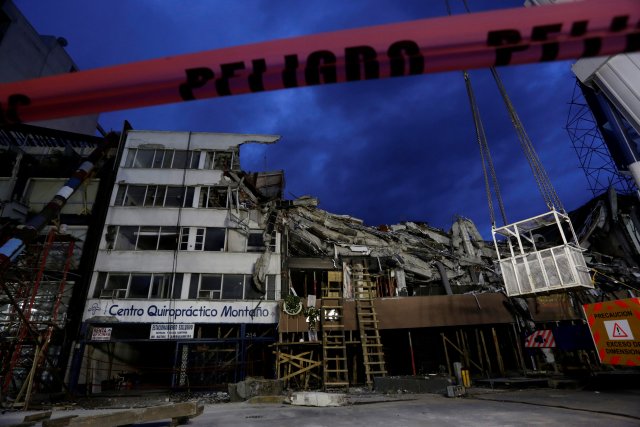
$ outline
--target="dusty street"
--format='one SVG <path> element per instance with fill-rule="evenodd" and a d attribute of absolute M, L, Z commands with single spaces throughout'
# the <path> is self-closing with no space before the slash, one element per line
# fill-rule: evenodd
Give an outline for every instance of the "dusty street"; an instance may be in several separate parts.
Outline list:
<path fill-rule="evenodd" d="M 190 426 L 226 426 L 233 425 L 266 427 L 275 426 L 315 427 L 320 426 L 338 427 L 343 426 L 423 426 L 428 425 L 451 426 L 501 426 L 544 425 L 581 426 L 591 425 L 608 426 L 636 426 L 640 424 L 640 406 L 638 402 L 639 392 L 605 392 L 545 389 L 497 391 L 472 389 L 472 393 L 466 398 L 448 398 L 431 394 L 390 396 L 371 396 L 366 399 L 353 399 L 351 404 L 340 407 L 305 407 L 286 404 L 226 403 L 206 405 L 203 414 L 191 420 Z M 0 425 L 6 426 L 21 423 L 26 412 L 8 412 L 0 416 Z M 73 414 L 84 416 L 117 410 L 85 410 L 77 409 L 72 411 L 55 411 L 52 419 Z M 168 421 L 163 423 L 143 424 L 147 426 L 168 425 Z"/>

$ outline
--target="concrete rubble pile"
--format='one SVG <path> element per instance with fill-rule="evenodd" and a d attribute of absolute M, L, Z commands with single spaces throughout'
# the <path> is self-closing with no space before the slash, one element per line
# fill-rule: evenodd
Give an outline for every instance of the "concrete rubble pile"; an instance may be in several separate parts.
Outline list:
<path fill-rule="evenodd" d="M 316 199 L 307 197 L 288 202 L 279 212 L 279 220 L 287 231 L 289 256 L 297 257 L 330 258 L 337 268 L 340 259 L 368 257 L 369 270 L 379 271 L 392 270 L 396 276 L 399 295 L 438 294 L 462 293 L 472 291 L 497 291 L 501 282 L 494 270 L 495 251 L 490 242 L 485 242 L 471 220 L 460 217 L 454 223 L 449 233 L 423 223 L 409 222 L 390 226 L 368 227 L 360 220 L 349 216 L 333 214 L 318 208 Z"/>
<path fill-rule="evenodd" d="M 318 208 L 318 200 L 311 197 L 303 197 L 292 201 L 282 201 L 271 207 L 278 211 L 278 222 L 287 232 L 288 256 L 331 259 L 335 268 L 340 268 L 341 260 L 366 258 L 369 269 L 378 272 L 389 270 L 394 272 L 397 283 L 398 295 L 427 295 L 494 292 L 502 291 L 502 281 L 495 263 L 496 255 L 493 242 L 483 240 L 472 220 L 462 217 L 456 219 L 449 232 L 418 222 L 405 222 L 396 225 L 373 227 L 364 225 L 362 220 L 346 215 L 337 215 Z M 617 195 L 612 191 L 594 199 L 570 214 L 582 247 L 586 249 L 585 258 L 600 288 L 586 293 L 583 303 L 598 299 L 603 291 L 621 291 L 637 287 L 640 282 L 640 218 L 638 214 L 638 202 L 633 197 Z M 540 244 L 552 244 L 557 236 L 539 236 L 548 240 Z"/>

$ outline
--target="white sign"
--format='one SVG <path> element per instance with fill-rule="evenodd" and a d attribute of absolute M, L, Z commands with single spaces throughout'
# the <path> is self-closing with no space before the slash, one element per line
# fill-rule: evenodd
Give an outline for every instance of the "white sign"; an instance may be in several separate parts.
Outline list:
<path fill-rule="evenodd" d="M 618 320 L 612 320 L 603 322 L 610 340 L 635 340 L 630 326 L 627 319 L 620 319 Z"/>
<path fill-rule="evenodd" d="M 156 323 L 237 323 L 274 324 L 278 322 L 278 303 L 274 301 L 213 301 L 191 300 L 143 300 L 121 299 L 88 299 L 85 308 L 83 320 L 95 318 L 101 322 Z"/>
<path fill-rule="evenodd" d="M 110 327 L 93 327 L 92 330 L 91 336 L 91 340 L 98 341 L 109 341 L 111 337 L 112 328 Z"/>
<path fill-rule="evenodd" d="M 150 339 L 192 339 L 194 335 L 195 324 L 170 323 L 168 324 L 152 324 L 150 331 Z"/>

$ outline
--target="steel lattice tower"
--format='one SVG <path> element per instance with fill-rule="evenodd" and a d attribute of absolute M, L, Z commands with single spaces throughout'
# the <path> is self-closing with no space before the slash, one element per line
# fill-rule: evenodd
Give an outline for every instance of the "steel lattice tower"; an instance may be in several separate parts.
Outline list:
<path fill-rule="evenodd" d="M 595 197 L 612 187 L 620 194 L 631 194 L 637 191 L 631 175 L 626 175 L 618 170 L 607 146 L 599 130 L 595 119 L 583 95 L 577 80 L 574 88 L 565 129 L 568 133 L 588 182 L 589 189 Z"/>

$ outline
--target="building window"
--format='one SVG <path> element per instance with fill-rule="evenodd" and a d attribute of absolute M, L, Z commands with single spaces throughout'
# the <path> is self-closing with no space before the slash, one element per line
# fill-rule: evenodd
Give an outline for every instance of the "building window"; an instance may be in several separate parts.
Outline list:
<path fill-rule="evenodd" d="M 174 276 L 172 291 L 172 298 L 175 299 L 179 299 L 181 298 L 183 279 L 183 273 L 176 273 Z"/>
<path fill-rule="evenodd" d="M 265 299 L 270 300 L 278 300 L 281 298 L 280 291 L 276 289 L 276 275 L 267 275 L 267 286 L 266 290 Z"/>
<path fill-rule="evenodd" d="M 177 249 L 178 235 L 178 228 L 169 226 L 168 227 L 162 226 L 159 232 L 158 250 L 165 250 L 174 251 Z"/>
<path fill-rule="evenodd" d="M 194 250 L 198 251 L 202 251 L 204 246 L 204 238 L 206 230 L 205 228 L 195 228 L 195 233 Z"/>
<path fill-rule="evenodd" d="M 126 298 L 126 294 L 128 286 L 129 276 L 128 274 L 109 274 L 108 277 L 105 277 L 105 281 L 101 285 L 105 287 L 96 288 L 96 295 L 102 298 L 109 298 L 113 299 L 118 298 Z"/>
<path fill-rule="evenodd" d="M 261 230 L 250 230 L 248 237 L 247 252 L 265 252 L 265 246 L 264 242 L 263 233 Z"/>
<path fill-rule="evenodd" d="M 139 250 L 156 250 L 159 236 L 160 227 L 154 226 L 143 226 L 139 228 L 136 249 Z"/>
<path fill-rule="evenodd" d="M 140 250 L 149 251 L 213 251 L 246 252 L 262 252 L 265 248 L 262 238 L 262 231 L 251 231 L 248 238 L 237 229 L 229 229 L 222 227 L 185 227 L 179 228 L 175 226 L 126 226 L 108 225 L 105 237 L 107 250 L 128 251 Z M 250 246 L 245 246 L 248 240 Z"/>
<path fill-rule="evenodd" d="M 166 186 L 147 186 L 145 199 L 144 206 L 163 206 L 166 194 L 167 188 Z"/>
<path fill-rule="evenodd" d="M 144 185 L 120 185 L 118 189 L 114 203 L 115 206 L 159 207 L 192 207 L 195 191 L 195 187 Z"/>
<path fill-rule="evenodd" d="M 253 278 L 251 274 L 197 274 L 193 273 L 191 277 L 191 282 L 189 292 L 189 299 L 237 300 L 248 299 L 260 299 L 275 300 L 277 296 L 275 290 L 275 275 L 267 275 L 266 292 L 267 293 L 263 294 L 255 290 L 251 285 Z"/>
<path fill-rule="evenodd" d="M 180 187 L 167 187 L 166 196 L 164 206 L 167 207 L 179 207 L 183 206 L 184 196 L 184 188 Z"/>
<path fill-rule="evenodd" d="M 179 246 L 181 250 L 210 251 L 224 251 L 226 246 L 226 228 L 210 227 L 185 227 L 181 230 Z"/>
<path fill-rule="evenodd" d="M 117 232 L 115 245 L 114 250 L 135 250 L 136 246 L 137 236 L 139 227 L 135 226 L 119 226 Z"/>
<path fill-rule="evenodd" d="M 178 228 L 173 226 L 117 226 L 115 245 L 112 247 L 116 250 L 166 250 L 175 251 L 178 246 Z"/>
<path fill-rule="evenodd" d="M 198 299 L 243 299 L 244 293 L 244 285 L 245 275 L 231 274 L 192 274 L 192 279 L 191 283 L 190 296 L 192 299 L 196 294 Z"/>
<path fill-rule="evenodd" d="M 224 276 L 223 285 L 222 299 L 243 299 L 244 295 L 244 285 L 245 275 L 229 274 Z"/>
<path fill-rule="evenodd" d="M 218 274 L 200 274 L 200 283 L 198 291 L 198 299 L 221 299 L 222 287 L 222 275 Z"/>
<path fill-rule="evenodd" d="M 146 186 L 126 185 L 121 185 L 118 189 L 116 196 L 115 203 L 116 206 L 144 206 L 146 189 Z"/>
<path fill-rule="evenodd" d="M 132 274 L 128 292 L 128 298 L 141 299 L 147 299 L 149 295 L 150 285 L 152 277 L 152 274 Z"/>
<path fill-rule="evenodd" d="M 193 206 L 194 197 L 195 193 L 195 187 L 191 186 L 189 186 L 185 188 L 184 201 L 182 206 L 188 208 Z"/>
<path fill-rule="evenodd" d="M 108 273 L 100 272 L 98 276 L 94 297 L 98 298 L 121 299 L 166 299 L 170 297 L 175 298 L 180 298 L 182 286 L 183 274 L 159 273 Z"/>
<path fill-rule="evenodd" d="M 179 248 L 181 251 L 185 251 L 189 249 L 189 239 L 190 229 L 189 227 L 185 227 L 181 229 L 180 237 Z"/>
<path fill-rule="evenodd" d="M 228 208 L 228 187 L 220 186 L 212 186 L 210 187 L 202 187 L 200 190 L 200 194 L 198 207 L 203 208 Z"/>
<path fill-rule="evenodd" d="M 164 149 L 157 149 L 129 148 L 125 163 L 125 167 L 132 168 L 154 168 L 177 169 L 197 169 L 199 164 L 200 152 L 195 151 Z"/>
<path fill-rule="evenodd" d="M 204 169 L 214 169 L 221 170 L 238 169 L 240 165 L 237 165 L 237 157 L 234 152 L 228 151 L 205 151 Z"/>
<path fill-rule="evenodd" d="M 204 244 L 204 251 L 225 251 L 225 244 L 226 228 L 218 228 L 208 227 L 206 230 L 206 234 Z"/>

